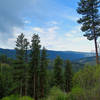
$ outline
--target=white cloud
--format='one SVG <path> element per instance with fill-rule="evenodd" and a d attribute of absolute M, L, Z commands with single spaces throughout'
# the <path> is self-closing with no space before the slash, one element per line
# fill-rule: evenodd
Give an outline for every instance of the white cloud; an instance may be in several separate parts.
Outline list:
<path fill-rule="evenodd" d="M 73 34 L 65 34 L 66 37 L 69 38 L 73 37 Z"/>
<path fill-rule="evenodd" d="M 56 38 L 56 37 L 58 33 L 56 31 L 60 28 L 56 26 L 52 27 L 50 27 L 46 29 L 44 28 L 35 28 L 37 27 L 33 28 L 36 33 L 39 33 L 40 39 L 41 37 L 41 43 L 42 45 L 47 47 L 47 48 L 52 46 L 53 43 Z M 36 31 L 36 29 L 37 29 L 37 30 Z M 41 30 L 43 31 L 40 31 Z"/>
<path fill-rule="evenodd" d="M 67 36 L 71 36 L 70 35 L 74 36 L 77 35 L 75 36 L 79 35 L 77 36 L 81 35 L 82 31 L 80 30 L 81 26 L 76 26 L 72 28 L 73 29 L 68 32 L 64 34 Z"/>
<path fill-rule="evenodd" d="M 20 33 L 24 33 L 26 38 L 31 42 L 31 38 L 34 33 L 38 33 L 41 39 L 41 44 L 46 47 L 47 47 L 47 48 L 51 46 L 56 38 L 57 34 L 56 30 L 57 30 L 60 28 L 56 26 L 54 27 L 50 27 L 46 29 L 45 28 L 35 27 L 30 27 L 29 30 L 25 30 L 15 27 L 13 29 L 13 37 L 8 39 L 8 41 L 6 45 L 5 44 L 6 48 L 14 48 L 15 46 L 15 42 L 17 37 Z"/>
<path fill-rule="evenodd" d="M 45 28 L 39 27 L 29 27 L 28 30 L 26 30 L 14 27 L 13 30 L 13 38 L 9 38 L 7 43 L 6 43 L 4 47 L 1 43 L 2 46 L 0 47 L 7 48 L 14 48 L 15 46 L 15 42 L 17 37 L 20 33 L 24 33 L 26 38 L 30 41 L 31 41 L 31 38 L 34 33 L 38 33 L 40 37 L 42 46 L 44 46 L 48 49 L 53 50 L 70 51 L 68 50 L 75 51 L 89 51 L 89 52 L 94 49 L 93 46 L 93 42 L 89 42 L 85 37 L 79 35 L 81 34 L 79 33 L 80 31 L 78 26 L 73 28 L 74 29 L 70 31 L 63 35 L 64 34 L 60 35 L 59 36 L 58 30 L 59 32 L 60 28 L 56 26 L 52 27 Z"/>
<path fill-rule="evenodd" d="M 59 23 L 55 21 L 50 21 L 45 24 L 48 26 L 52 26 L 60 24 Z"/>
<path fill-rule="evenodd" d="M 30 24 L 31 22 L 28 20 L 24 20 L 25 25 L 26 24 Z"/>
<path fill-rule="evenodd" d="M 34 31 L 38 33 L 44 33 L 44 30 L 42 28 L 38 27 L 34 27 L 33 30 Z"/>
<path fill-rule="evenodd" d="M 65 15 L 64 17 L 69 20 L 76 22 L 79 18 L 80 17 L 69 15 Z"/>

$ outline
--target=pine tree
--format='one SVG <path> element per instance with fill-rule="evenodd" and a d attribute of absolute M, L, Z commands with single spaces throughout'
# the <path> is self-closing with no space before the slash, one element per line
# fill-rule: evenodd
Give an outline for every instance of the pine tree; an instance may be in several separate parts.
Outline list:
<path fill-rule="evenodd" d="M 0 62 L 2 63 L 6 63 L 7 65 L 8 61 L 7 56 L 5 54 L 1 54 L 3 55 L 0 55 Z"/>
<path fill-rule="evenodd" d="M 72 70 L 72 66 L 70 61 L 68 59 L 65 64 L 65 70 L 64 74 L 65 80 L 64 78 L 65 82 L 65 90 L 66 92 L 70 92 L 72 87 L 72 77 L 73 75 Z"/>
<path fill-rule="evenodd" d="M 30 95 L 34 97 L 36 99 L 34 100 L 38 100 L 38 97 L 39 93 L 38 95 L 39 91 L 39 74 L 40 60 L 40 47 L 41 47 L 40 43 L 40 39 L 38 35 L 36 34 L 34 34 L 32 38 L 32 39 L 31 43 L 32 41 L 31 48 L 30 61 L 31 59 L 30 65 L 31 63 L 30 68 Z"/>
<path fill-rule="evenodd" d="M 28 86 L 29 74 L 29 67 L 28 69 L 29 65 L 28 67 L 29 57 L 28 51 L 29 47 L 29 43 L 27 39 L 25 37 L 24 42 L 24 48 L 25 52 L 24 57 L 25 69 L 25 82 L 24 89 L 25 93 L 23 94 L 28 95 L 27 91 L 28 93 Z"/>
<path fill-rule="evenodd" d="M 25 49 L 24 41 L 24 37 L 25 37 L 23 33 L 20 33 L 22 34 L 18 36 L 16 43 L 16 49 L 15 47 L 16 51 L 16 56 L 17 60 L 22 61 L 24 61 Z"/>
<path fill-rule="evenodd" d="M 12 70 L 11 66 L 10 66 L 7 64 L 1 64 L 0 67 L 1 71 L 0 72 L 0 89 L 1 87 L 0 92 L 3 92 L 1 93 L 0 94 L 1 95 L 6 96 L 10 94 L 12 90 L 13 85 L 12 82 L 13 84 L 12 79 Z"/>
<path fill-rule="evenodd" d="M 59 88 L 63 89 L 63 75 L 62 71 L 63 63 L 62 59 L 58 56 L 57 56 L 54 62 L 54 67 L 53 72 L 54 76 L 53 80 L 54 78 L 54 86 L 61 87 Z"/>
<path fill-rule="evenodd" d="M 77 12 L 82 15 L 82 19 L 81 17 L 78 21 L 78 23 L 82 24 L 81 30 L 86 33 L 84 34 L 85 38 L 86 36 L 88 40 L 94 40 L 96 53 L 96 61 L 98 65 L 99 63 L 98 50 L 97 43 L 97 39 L 99 35 L 100 37 L 100 22 L 99 9 L 98 9 L 100 5 L 99 6 L 100 2 L 99 0 L 80 0 L 80 2 L 78 4 Z"/>
<path fill-rule="evenodd" d="M 40 70 L 40 96 L 41 98 L 45 97 L 45 94 L 47 94 L 48 81 L 47 77 L 48 79 L 47 75 L 48 63 L 48 61 L 45 47 L 43 47 L 41 55 L 41 59 Z"/>
<path fill-rule="evenodd" d="M 17 93 L 19 93 L 21 97 L 23 95 L 22 91 L 23 93 L 23 86 L 24 72 L 24 66 L 25 68 L 24 63 L 24 55 L 25 51 L 24 50 L 24 35 L 22 32 L 22 34 L 18 36 L 16 43 L 16 49 L 15 47 L 16 51 L 16 61 L 14 63 L 14 72 L 13 70 L 14 74 L 13 72 L 14 80 L 15 85 L 16 83 Z"/>
<path fill-rule="evenodd" d="M 13 70 L 14 74 L 13 72 L 14 76 L 14 80 L 17 85 L 17 89 L 18 87 L 17 91 L 19 91 L 20 95 L 20 96 L 25 95 L 25 91 L 26 93 L 25 88 L 26 88 L 25 85 L 26 81 L 25 83 L 26 77 L 26 69 L 25 62 L 26 62 L 25 59 L 26 55 L 27 57 L 26 53 L 28 48 L 28 44 L 30 43 L 27 42 L 27 38 L 26 40 L 25 37 L 23 33 L 21 33 L 18 37 L 16 43 L 16 49 L 15 47 L 16 51 L 16 60 L 14 64 L 14 72 Z"/>

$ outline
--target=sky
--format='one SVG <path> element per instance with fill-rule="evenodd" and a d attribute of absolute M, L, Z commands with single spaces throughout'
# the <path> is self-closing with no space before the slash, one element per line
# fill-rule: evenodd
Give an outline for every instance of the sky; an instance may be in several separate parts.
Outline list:
<path fill-rule="evenodd" d="M 93 52 L 94 50 L 94 42 L 92 41 L 87 40 L 83 35 L 85 33 L 82 33 L 80 29 L 81 25 L 77 23 L 77 21 L 80 17 L 81 16 L 77 14 L 76 10 L 78 5 L 77 6 L 77 2 L 80 0 L 0 0 L 0 48 L 11 49 L 15 48 L 15 43 L 16 39 L 19 34 L 24 33 L 25 37 L 30 41 L 33 34 L 35 33 L 39 35 L 41 40 L 41 45 L 46 47 L 46 48 L 50 50 L 63 51 L 72 51 L 89 52 Z"/>

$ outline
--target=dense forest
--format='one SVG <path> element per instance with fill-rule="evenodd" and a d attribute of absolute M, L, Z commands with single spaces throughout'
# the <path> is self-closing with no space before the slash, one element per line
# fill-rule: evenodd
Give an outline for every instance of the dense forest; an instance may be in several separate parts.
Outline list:
<path fill-rule="evenodd" d="M 83 17 L 78 20 L 78 24 L 82 24 L 81 30 L 86 33 L 83 35 L 89 40 L 94 40 L 96 53 L 96 65 L 93 65 L 85 64 L 83 68 L 80 64 L 81 69 L 77 70 L 74 70 L 76 66 L 72 64 L 72 62 L 71 61 L 67 59 L 63 59 L 59 56 L 58 56 L 53 60 L 52 61 L 48 58 L 47 49 L 43 46 L 41 45 L 41 41 L 39 35 L 37 34 L 33 34 L 33 35 L 30 43 L 23 33 L 22 33 L 17 37 L 15 49 L 16 51 L 16 59 L 10 58 L 4 55 L 0 55 L 0 100 L 100 100 L 100 71 L 99 58 L 97 44 L 97 40 L 100 35 L 100 29 L 99 24 L 100 26 L 100 22 L 99 13 L 98 15 L 99 9 L 98 11 L 100 1 L 96 0 L 81 0 L 78 4 L 77 12 Z M 52 66 L 51 68 L 49 67 Z"/>
<path fill-rule="evenodd" d="M 95 66 L 85 65 L 84 68 L 77 72 L 74 72 L 72 67 L 72 63 L 68 60 L 65 60 L 61 59 L 58 55 L 56 58 L 52 63 L 52 69 L 49 69 L 50 58 L 49 60 L 47 54 L 46 49 L 44 46 L 41 51 L 40 39 L 38 35 L 36 34 L 33 35 L 31 43 L 28 42 L 23 33 L 19 35 L 16 42 L 16 59 L 7 58 L 6 56 L 2 55 L 0 61 L 0 96 L 1 100 L 49 100 L 99 100 L 100 98 L 100 94 L 99 96 L 100 91 L 99 86 L 100 74 L 100 69 L 99 65 Z M 30 49 L 30 53 L 26 52 Z"/>

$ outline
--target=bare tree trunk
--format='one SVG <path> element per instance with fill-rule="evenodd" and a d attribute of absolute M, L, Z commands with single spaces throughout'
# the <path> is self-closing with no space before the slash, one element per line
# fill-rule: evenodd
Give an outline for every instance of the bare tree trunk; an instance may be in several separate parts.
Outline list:
<path fill-rule="evenodd" d="M 44 89 L 42 85 L 42 91 L 41 91 L 42 93 L 41 93 L 41 97 L 43 98 L 44 97 Z M 43 84 L 42 84 L 43 85 Z"/>
<path fill-rule="evenodd" d="M 20 85 L 21 83 L 20 90 L 20 98 L 22 95 L 22 80 L 21 78 L 21 82 Z"/>
<path fill-rule="evenodd" d="M 2 72 L 2 66 L 0 62 L 1 70 L 1 74 Z"/>
<path fill-rule="evenodd" d="M 96 64 L 99 64 L 99 60 L 98 51 L 97 40 L 96 33 L 94 25 L 94 20 L 93 23 L 93 27 L 94 39 L 95 48 L 96 56 Z M 94 19 L 94 18 L 93 17 L 93 19 Z"/>
<path fill-rule="evenodd" d="M 34 92 L 33 97 L 35 97 L 35 72 L 34 75 Z"/>
<path fill-rule="evenodd" d="M 34 81 L 35 85 L 34 83 L 35 88 L 34 86 L 34 91 L 35 95 L 34 93 L 35 98 L 34 96 L 35 100 L 38 100 L 38 75 L 36 71 L 34 78 L 36 79 L 34 79 L 35 83 Z"/>
<path fill-rule="evenodd" d="M 44 89 L 42 79 L 40 76 L 40 85 L 41 95 L 40 95 L 42 99 L 44 96 Z"/>
<path fill-rule="evenodd" d="M 94 41 L 95 45 L 96 57 L 96 63 L 99 64 L 99 57 L 98 53 L 97 40 L 95 36 Z"/>
<path fill-rule="evenodd" d="M 92 16 L 93 22 L 92 26 L 93 30 L 94 38 L 95 47 L 96 57 L 96 64 L 99 64 L 99 59 L 98 50 L 97 43 L 97 39 L 95 27 L 94 24 L 95 26 L 94 21 L 94 16 Z M 92 7 L 93 7 L 93 6 L 92 5 Z"/>
<path fill-rule="evenodd" d="M 27 80 L 26 78 L 25 85 L 25 96 L 27 96 L 27 89 L 28 85 Z"/>

